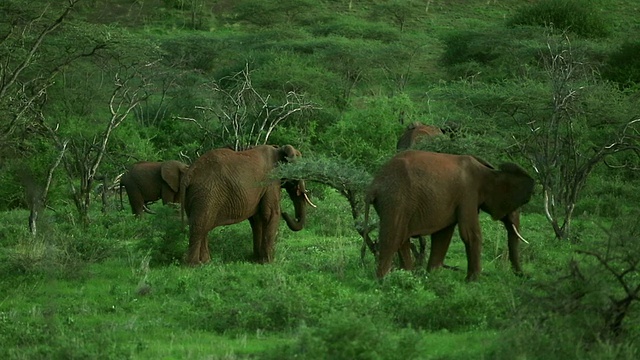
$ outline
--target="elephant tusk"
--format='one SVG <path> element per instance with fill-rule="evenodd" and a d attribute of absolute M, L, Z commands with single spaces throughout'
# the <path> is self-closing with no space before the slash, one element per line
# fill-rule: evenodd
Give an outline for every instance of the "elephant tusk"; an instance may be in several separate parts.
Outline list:
<path fill-rule="evenodd" d="M 146 204 L 143 204 L 143 211 L 144 211 L 150 214 L 155 214 L 155 212 L 149 209 Z"/>
<path fill-rule="evenodd" d="M 304 195 L 305 200 L 308 204 L 314 208 L 317 208 L 317 206 L 311 202 L 311 201 L 307 195 L 306 192 L 302 195 Z"/>
<path fill-rule="evenodd" d="M 515 232 L 518 238 L 522 241 L 527 244 L 529 244 L 529 242 L 521 236 L 521 235 L 518 231 L 514 224 L 511 224 L 513 229 Z"/>

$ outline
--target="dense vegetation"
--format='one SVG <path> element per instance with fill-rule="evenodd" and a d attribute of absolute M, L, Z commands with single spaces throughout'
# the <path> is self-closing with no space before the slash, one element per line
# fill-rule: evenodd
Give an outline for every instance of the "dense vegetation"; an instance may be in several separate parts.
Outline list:
<path fill-rule="evenodd" d="M 539 358 L 636 359 L 640 354 L 640 251 L 638 209 L 640 51 L 638 6 L 634 0 L 453 0 L 299 1 L 232 0 L 73 0 L 39 1 L 9 0 L 0 5 L 0 287 L 0 357 L 5 358 L 237 358 L 374 359 Z M 524 278 L 510 273 L 502 224 L 482 216 L 484 276 L 477 283 L 465 283 L 463 272 L 444 269 L 435 273 L 394 271 L 382 282 L 375 281 L 373 256 L 360 259 L 361 194 L 376 169 L 395 152 L 395 143 L 405 126 L 415 121 L 441 126 L 456 123 L 457 134 L 420 145 L 428 150 L 479 155 L 493 163 L 513 160 L 527 169 L 538 181 L 535 197 L 522 210 Z M 156 214 L 134 219 L 126 202 L 123 210 L 113 180 L 135 161 L 179 159 L 189 164 L 208 149 L 229 146 L 239 149 L 262 143 L 291 144 L 302 151 L 304 161 L 280 170 L 285 174 L 305 177 L 318 208 L 310 210 L 307 228 L 295 234 L 281 227 L 274 264 L 258 265 L 250 262 L 251 236 L 248 223 L 218 228 L 210 233 L 212 263 L 194 269 L 181 264 L 188 240 L 176 208 L 152 204 Z M 466 268 L 463 245 L 455 239 L 446 263 Z"/>

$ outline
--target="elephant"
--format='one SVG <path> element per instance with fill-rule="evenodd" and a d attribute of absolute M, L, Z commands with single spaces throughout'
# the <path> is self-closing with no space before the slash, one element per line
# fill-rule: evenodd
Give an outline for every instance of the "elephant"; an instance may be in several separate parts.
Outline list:
<path fill-rule="evenodd" d="M 301 231 L 305 224 L 307 203 L 315 207 L 309 200 L 304 180 L 274 179 L 269 175 L 279 164 L 294 161 L 302 154 L 291 145 L 282 146 L 260 145 L 243 151 L 235 151 L 225 148 L 211 150 L 200 157 L 194 162 L 183 179 L 180 188 L 183 207 L 188 219 L 189 231 L 189 244 L 185 260 L 190 265 L 204 264 L 210 261 L 208 233 L 217 226 L 233 224 L 249 219 L 253 234 L 253 251 L 256 262 L 267 263 L 272 261 L 280 217 L 284 218 L 291 231 Z M 281 188 L 286 190 L 294 205 L 295 211 L 295 219 L 280 210 Z"/>
<path fill-rule="evenodd" d="M 443 131 L 439 128 L 435 126 L 431 125 L 425 125 L 419 122 L 415 122 L 408 125 L 403 133 L 400 137 L 397 143 L 396 149 L 399 151 L 409 149 L 413 147 L 419 140 L 425 137 L 430 137 L 434 136 L 443 135 Z"/>
<path fill-rule="evenodd" d="M 376 274 L 380 280 L 390 271 L 394 253 L 399 252 L 402 259 L 402 267 L 408 270 L 412 268 L 409 238 L 431 234 L 431 246 L 427 266 L 430 271 L 444 266 L 444 259 L 449 247 L 455 226 L 459 226 L 459 233 L 464 243 L 468 262 L 466 279 L 471 282 L 480 276 L 482 237 L 478 215 L 480 210 L 489 213 L 493 219 L 502 221 L 508 233 L 509 258 L 513 269 L 518 275 L 522 273 L 518 251 L 519 241 L 522 237 L 519 232 L 520 225 L 519 208 L 530 201 L 536 181 L 523 169 L 514 163 L 504 163 L 497 169 L 482 159 L 469 155 L 456 155 L 415 150 L 408 150 L 398 153 L 380 168 L 367 190 L 364 213 L 365 225 L 365 240 L 367 236 L 369 211 L 372 204 L 380 219 L 378 264 Z"/>
<path fill-rule="evenodd" d="M 139 217 L 145 212 L 151 212 L 145 204 L 161 199 L 163 204 L 179 202 L 179 193 L 180 181 L 188 169 L 188 165 L 179 161 L 173 160 L 161 162 L 138 162 L 130 166 L 120 179 L 120 196 L 122 201 L 122 187 L 124 187 L 127 193 L 133 214 Z"/>

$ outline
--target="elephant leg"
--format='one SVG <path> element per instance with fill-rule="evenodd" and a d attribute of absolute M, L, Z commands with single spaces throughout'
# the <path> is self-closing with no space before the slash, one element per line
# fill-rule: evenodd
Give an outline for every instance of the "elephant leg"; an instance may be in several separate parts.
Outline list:
<path fill-rule="evenodd" d="M 132 211 L 133 214 L 139 217 L 143 214 L 145 201 L 142 195 L 139 191 L 129 191 L 129 189 L 127 189 L 127 193 Z"/>
<path fill-rule="evenodd" d="M 210 262 L 211 259 L 209 247 L 208 235 L 205 235 L 203 240 L 200 243 L 199 255 L 200 263 L 206 263 Z"/>
<path fill-rule="evenodd" d="M 520 221 L 519 210 L 515 210 L 515 211 L 506 216 L 501 220 L 503 223 L 507 232 L 508 239 L 508 243 L 509 259 L 513 270 L 517 275 L 522 275 L 522 269 L 520 263 L 519 256 L 519 252 L 520 238 L 516 232 L 516 228 L 519 232 L 520 228 Z"/>
<path fill-rule="evenodd" d="M 427 264 L 427 269 L 430 271 L 444 266 L 444 259 L 450 245 L 454 230 L 456 225 L 453 224 L 431 235 L 431 246 L 429 258 Z"/>
<path fill-rule="evenodd" d="M 272 215 L 270 219 L 266 221 L 266 225 L 264 229 L 262 244 L 261 248 L 263 256 L 262 261 L 264 263 L 269 263 L 273 260 L 274 256 L 275 245 L 277 237 L 279 225 L 279 216 Z"/>
<path fill-rule="evenodd" d="M 208 262 L 210 259 L 208 249 L 208 241 L 207 237 L 210 230 L 200 225 L 194 225 L 195 222 L 191 222 L 190 227 L 190 233 L 189 244 L 185 261 L 190 265 L 194 266 L 200 264 Z M 206 249 L 206 256 L 202 253 L 203 249 Z"/>
<path fill-rule="evenodd" d="M 413 245 L 410 240 L 411 239 L 406 239 L 400 246 L 399 252 L 401 260 L 401 267 L 406 270 L 412 270 L 413 266 L 412 247 Z"/>
<path fill-rule="evenodd" d="M 482 237 L 481 231 L 477 215 L 475 212 L 474 216 L 468 216 L 466 223 L 462 218 L 459 222 L 459 229 L 460 235 L 464 243 L 468 264 L 466 281 L 475 281 L 479 277 L 481 270 L 481 259 Z"/>
<path fill-rule="evenodd" d="M 397 253 L 402 243 L 408 240 L 408 236 L 406 235 L 406 231 L 393 231 L 387 230 L 385 226 L 381 223 L 379 241 L 379 246 L 378 267 L 375 275 L 379 278 L 383 277 L 388 273 L 391 268 L 393 260 L 393 256 Z M 406 249 L 409 249 L 408 245 Z"/>
<path fill-rule="evenodd" d="M 162 204 L 165 205 L 169 203 L 173 203 L 175 198 L 176 198 L 176 194 L 167 184 L 163 184 L 162 186 L 161 195 Z"/>
<path fill-rule="evenodd" d="M 262 253 L 261 251 L 262 247 L 263 233 L 263 227 L 262 220 L 257 216 L 249 218 L 249 221 L 252 229 L 253 239 L 253 251 L 254 261 L 261 262 L 262 257 Z"/>

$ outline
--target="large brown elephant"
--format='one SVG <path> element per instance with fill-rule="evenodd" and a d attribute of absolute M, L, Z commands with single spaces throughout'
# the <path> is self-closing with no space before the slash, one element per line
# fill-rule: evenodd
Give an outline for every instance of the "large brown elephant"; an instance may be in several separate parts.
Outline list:
<path fill-rule="evenodd" d="M 149 212 L 146 203 L 162 199 L 163 204 L 179 202 L 179 189 L 181 177 L 186 173 L 188 165 L 176 160 L 171 160 L 162 162 L 138 162 L 130 166 L 120 179 L 120 196 L 122 187 L 126 189 L 133 215 L 140 216 L 145 212 Z"/>
<path fill-rule="evenodd" d="M 467 280 L 476 280 L 481 271 L 481 257 L 482 235 L 478 217 L 479 209 L 489 213 L 493 219 L 502 221 L 508 233 L 509 258 L 515 273 L 521 273 L 518 251 L 519 239 L 519 208 L 530 200 L 534 187 L 534 180 L 518 164 L 504 163 L 497 169 L 480 159 L 466 155 L 455 155 L 413 150 L 409 150 L 396 154 L 378 171 L 367 192 L 364 224 L 368 224 L 369 208 L 372 203 L 380 218 L 378 268 L 377 275 L 380 279 L 387 274 L 391 267 L 394 254 L 400 252 L 403 268 L 412 269 L 409 238 L 424 235 L 431 235 L 431 247 L 427 267 L 431 270 L 442 267 L 456 224 L 464 244 L 468 261 Z"/>
<path fill-rule="evenodd" d="M 200 157 L 191 166 L 181 185 L 181 196 L 184 200 L 183 205 L 188 218 L 190 236 L 186 261 L 190 266 L 210 262 L 210 256 L 207 236 L 210 231 L 217 226 L 233 224 L 248 219 L 252 228 L 254 256 L 259 263 L 271 262 L 281 214 L 292 231 L 299 231 L 304 227 L 306 215 L 306 204 L 310 203 L 306 193 L 305 183 L 301 180 L 273 179 L 269 175 L 278 164 L 293 161 L 302 154 L 290 145 L 279 147 L 268 145 L 262 145 L 243 151 L 234 151 L 226 148 L 211 150 Z M 295 218 L 281 212 L 281 188 L 286 190 L 294 205 L 295 211 Z"/>

